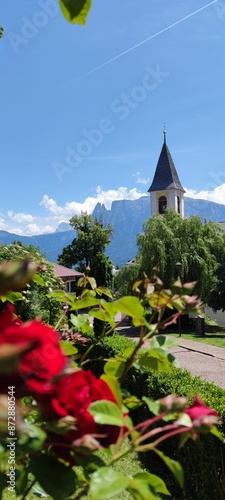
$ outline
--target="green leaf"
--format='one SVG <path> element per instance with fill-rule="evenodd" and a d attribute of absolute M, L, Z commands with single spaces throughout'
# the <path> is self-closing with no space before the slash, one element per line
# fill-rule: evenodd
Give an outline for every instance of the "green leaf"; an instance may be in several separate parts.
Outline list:
<path fill-rule="evenodd" d="M 70 317 L 70 321 L 77 329 L 82 331 L 84 333 L 88 331 L 90 327 L 90 324 L 87 316 L 79 315 L 78 316 L 73 314 L 71 314 Z"/>
<path fill-rule="evenodd" d="M 152 309 L 156 309 L 157 310 L 161 309 L 165 307 L 170 307 L 171 309 L 170 299 L 171 301 L 171 292 L 166 290 L 163 290 L 159 291 L 155 291 L 150 297 L 148 301 L 149 304 Z"/>
<path fill-rule="evenodd" d="M 108 313 L 113 317 L 119 312 L 121 312 L 124 314 L 133 318 L 133 323 L 135 326 L 139 326 L 143 324 L 148 325 L 145 319 L 144 315 L 145 313 L 144 308 L 137 297 L 129 296 L 125 296 L 113 302 L 108 302 L 101 300 L 101 304 Z"/>
<path fill-rule="evenodd" d="M 161 349 L 168 350 L 173 347 L 176 347 L 178 344 L 176 340 L 165 335 L 157 335 L 151 339 L 151 348 L 158 348 L 160 345 Z"/>
<path fill-rule="evenodd" d="M 157 453 L 167 466 L 174 475 L 178 482 L 181 488 L 183 488 L 184 482 L 184 475 L 182 467 L 179 462 L 176 461 L 165 455 L 164 454 L 164 453 L 155 448 L 154 447 L 154 451 Z"/>
<path fill-rule="evenodd" d="M 112 328 L 114 328 L 116 324 L 114 320 L 113 321 L 112 316 L 109 315 L 108 312 L 103 309 L 97 308 L 92 308 L 89 313 L 90 316 L 95 318 L 99 319 L 104 322 L 108 322 Z"/>
<path fill-rule="evenodd" d="M 84 25 L 86 24 L 86 20 L 89 12 L 91 8 L 91 0 L 59 0 L 59 2 L 62 12 L 64 16 L 69 22 Z"/>
<path fill-rule="evenodd" d="M 55 298 L 62 302 L 68 302 L 68 296 L 66 292 L 62 290 L 56 290 L 48 293 L 48 297 L 53 298 Z"/>
<path fill-rule="evenodd" d="M 150 398 L 144 396 L 142 399 L 142 401 L 146 403 L 149 409 L 154 415 L 158 415 L 160 411 L 160 401 L 155 401 Z"/>
<path fill-rule="evenodd" d="M 146 403 L 150 411 L 155 415 L 159 415 L 161 412 L 161 400 L 159 400 L 155 401 L 150 398 L 144 396 L 142 399 L 142 401 Z M 161 419 L 167 422 L 173 420 L 174 420 L 174 412 L 173 413 L 172 411 L 168 413 Z M 175 422 L 178 423 L 178 421 Z M 182 423 L 179 424 L 182 425 Z M 190 422 L 190 419 L 189 420 Z"/>
<path fill-rule="evenodd" d="M 148 484 L 132 479 L 134 480 L 131 480 L 128 488 L 127 489 L 129 493 L 131 493 L 133 499 L 138 500 L 159 500 L 159 496 L 154 494 L 149 488 Z"/>
<path fill-rule="evenodd" d="M 96 290 L 97 286 L 95 278 L 87 276 L 86 275 L 86 279 L 89 283 L 92 289 L 92 290 Z M 78 0 L 78 2 L 80 1 L 82 0 Z"/>
<path fill-rule="evenodd" d="M 106 425 L 114 425 L 120 427 L 124 426 L 123 425 L 123 416 L 121 411 L 118 406 L 114 403 L 110 401 L 104 400 L 100 401 L 97 401 L 93 403 L 88 407 L 88 411 L 90 412 L 94 419 L 96 423 Z"/>
<path fill-rule="evenodd" d="M 139 359 L 139 364 L 143 367 L 150 369 L 153 369 L 160 372 L 171 372 L 172 369 L 171 364 L 167 358 L 167 357 L 164 352 L 160 352 L 160 350 L 151 350 L 147 352 L 149 353 L 143 356 Z"/>
<path fill-rule="evenodd" d="M 17 444 L 19 449 L 26 453 L 31 453 L 35 452 L 40 449 L 42 445 L 46 439 L 46 434 L 42 428 L 36 425 L 34 425 L 28 424 L 26 430 L 26 434 L 21 434 L 18 439 Z"/>
<path fill-rule="evenodd" d="M 45 282 L 43 278 L 38 274 L 35 274 L 33 277 L 33 281 L 41 286 L 45 286 Z"/>
<path fill-rule="evenodd" d="M 79 300 L 78 300 L 71 306 L 71 310 L 75 310 L 84 309 L 94 306 L 99 305 L 100 301 L 100 300 L 92 296 L 85 296 L 83 299 Z"/>
<path fill-rule="evenodd" d="M 124 398 L 124 404 L 125 404 L 127 408 L 131 409 L 135 409 L 143 405 L 142 401 L 137 398 L 136 396 L 131 396 L 131 395 Z"/>
<path fill-rule="evenodd" d="M 91 459 L 89 456 L 89 459 L 88 463 L 85 463 L 85 473 L 92 473 L 98 470 L 100 469 L 98 468 L 105 466 L 105 462 L 99 457 L 93 454 L 92 453 Z M 83 477 L 83 482 L 85 481 L 85 477 Z"/>
<path fill-rule="evenodd" d="M 162 494 L 171 496 L 164 482 L 161 478 L 156 475 L 146 472 L 142 472 L 144 473 L 137 473 L 134 477 L 134 479 L 138 480 L 138 481 L 147 483 L 152 488 L 153 488 L 155 493 L 160 493 Z"/>
<path fill-rule="evenodd" d="M 116 359 L 110 360 L 104 364 L 104 372 L 108 375 L 114 376 L 115 377 L 119 379 L 123 375 L 126 365 L 126 363 L 122 361 L 118 361 Z"/>
<path fill-rule="evenodd" d="M 113 497 L 115 498 L 120 492 L 127 488 L 129 484 L 129 480 L 126 476 L 122 475 L 111 468 L 107 467 L 102 467 L 92 475 L 90 486 L 90 494 L 97 500 L 101 499 L 105 499 Z"/>
<path fill-rule="evenodd" d="M 10 291 L 5 295 L 4 299 L 5 299 L 4 301 L 2 296 L 0 301 L 5 302 L 5 300 L 10 301 L 8 302 L 14 303 L 21 300 L 24 300 L 22 293 L 18 292 L 14 292 Z"/>
<path fill-rule="evenodd" d="M 49 497 L 49 496 L 41 486 L 37 483 L 36 482 L 32 488 L 32 493 L 33 493 L 37 496 L 42 498 Z"/>
<path fill-rule="evenodd" d="M 137 473 L 134 477 L 130 482 L 128 489 L 136 500 L 159 500 L 158 494 L 162 494 L 166 495 L 171 496 L 163 480 L 159 477 L 153 474 L 146 472 L 141 473 Z"/>
<path fill-rule="evenodd" d="M 63 353 L 67 356 L 74 355 L 78 353 L 78 350 L 74 345 L 67 341 L 63 340 L 61 340 L 60 343 L 61 349 L 62 347 Z"/>
<path fill-rule="evenodd" d="M 24 468 L 23 470 L 19 471 L 17 471 L 16 484 L 16 492 L 17 496 L 20 495 L 22 495 L 25 490 L 27 486 L 28 478 L 28 474 L 27 469 Z"/>
<path fill-rule="evenodd" d="M 29 470 L 37 479 L 43 489 L 51 496 L 56 500 L 63 500 L 67 498 L 75 492 L 76 486 L 76 476 L 74 471 L 57 460 L 49 455 L 41 454 L 32 459 L 29 466 Z"/>
<path fill-rule="evenodd" d="M 141 304 L 138 298 L 136 297 L 130 296 L 126 296 L 121 298 L 114 302 L 114 306 L 118 307 L 117 308 L 117 312 L 121 312 L 131 317 L 132 317 L 134 326 L 139 326 L 146 323 L 146 321 L 144 317 L 145 313 L 144 307 Z"/>
<path fill-rule="evenodd" d="M 220 433 L 220 432 L 216 426 L 213 426 L 210 430 L 209 432 L 218 438 L 222 441 L 224 441 L 224 438 L 222 433 Z"/>
<path fill-rule="evenodd" d="M 190 432 L 186 432 L 186 433 L 181 434 L 179 438 L 179 448 L 182 448 L 188 440 L 189 439 L 191 438 Z"/>
<path fill-rule="evenodd" d="M 110 298 L 111 299 L 113 299 L 113 295 L 111 290 L 105 287 L 97 287 L 96 290 L 95 290 L 98 295 L 104 295 Z"/>
<path fill-rule="evenodd" d="M 100 302 L 101 305 L 113 319 L 120 310 L 118 306 L 117 305 L 117 301 L 109 302 L 108 302 L 103 299 L 101 299 Z"/>
<path fill-rule="evenodd" d="M 133 354 L 135 350 L 135 347 L 128 347 L 127 350 L 126 348 L 124 352 L 123 350 L 123 357 L 127 359 L 128 358 L 130 358 Z"/>
<path fill-rule="evenodd" d="M 122 401 L 121 388 L 119 383 L 116 377 L 106 374 L 105 376 L 104 373 L 101 377 L 101 379 L 105 381 L 110 388 L 112 392 L 115 397 L 118 404 L 120 406 L 122 405 Z"/>

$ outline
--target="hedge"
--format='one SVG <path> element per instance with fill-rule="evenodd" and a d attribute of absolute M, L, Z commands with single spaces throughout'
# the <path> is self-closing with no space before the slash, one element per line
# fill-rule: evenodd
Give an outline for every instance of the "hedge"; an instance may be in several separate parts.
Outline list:
<path fill-rule="evenodd" d="M 225 453 L 224 444 L 212 435 L 201 436 L 196 442 L 189 440 L 182 449 L 178 450 L 178 441 L 174 439 L 165 441 L 161 446 L 161 450 L 170 457 L 180 461 L 185 471 L 185 486 L 183 492 L 179 487 L 175 479 L 157 456 L 151 452 L 139 455 L 144 467 L 149 468 L 150 472 L 157 474 L 165 480 L 174 500 L 225 500 Z M 145 395 L 156 400 L 168 394 L 176 394 L 180 396 L 187 396 L 191 401 L 195 392 L 209 406 L 215 409 L 220 414 L 222 422 L 220 430 L 225 437 L 225 391 L 214 384 L 203 380 L 198 376 L 192 376 L 188 370 L 175 368 L 169 373 L 165 373 L 148 370 L 137 371 L 133 366 L 127 377 L 124 387 L 132 394 L 140 398 Z M 99 343 L 92 353 L 91 368 L 99 376 L 103 370 L 104 363 L 100 364 L 95 362 L 96 358 L 102 357 L 106 359 L 115 355 L 120 355 L 129 347 L 135 345 L 134 340 L 115 334 Z M 132 414 L 133 421 L 137 423 L 149 417 L 149 410 L 144 406 Z M 91 367 L 88 362 L 86 368 Z"/>

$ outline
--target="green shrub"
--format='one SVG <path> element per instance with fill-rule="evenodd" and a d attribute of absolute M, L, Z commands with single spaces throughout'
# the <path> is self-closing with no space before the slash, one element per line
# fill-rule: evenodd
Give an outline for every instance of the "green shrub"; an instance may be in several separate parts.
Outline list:
<path fill-rule="evenodd" d="M 163 443 L 161 450 L 167 455 L 179 461 L 183 467 L 185 472 L 185 489 L 184 494 L 180 489 L 177 484 L 172 475 L 160 460 L 152 453 L 147 453 L 139 458 L 143 459 L 143 464 L 147 469 L 151 462 L 151 471 L 158 474 L 164 479 L 175 499 L 204 500 L 224 499 L 225 495 L 225 478 L 223 475 L 223 464 L 225 464 L 225 454 L 224 445 L 212 435 L 200 436 L 197 443 L 190 440 L 185 444 L 184 448 L 178 449 L 179 444 L 178 439 L 169 440 Z M 222 420 L 221 431 L 225 436 L 225 391 L 214 384 L 205 381 L 198 377 L 192 377 L 190 373 L 186 370 L 178 369 L 173 369 L 171 373 L 162 373 L 151 371 L 142 375 L 129 377 L 128 384 L 128 389 L 139 397 L 145 395 L 155 399 L 159 399 L 170 393 L 176 394 L 180 396 L 188 396 L 191 402 L 194 393 L 198 394 L 201 399 L 208 405 L 216 410 L 220 415 Z M 140 407 L 132 419 L 137 423 L 149 416 L 148 410 L 144 406 L 141 410 Z"/>
<path fill-rule="evenodd" d="M 178 440 L 174 439 L 165 441 L 160 447 L 163 452 L 181 463 L 185 472 L 185 488 L 182 492 L 173 476 L 159 458 L 152 452 L 139 454 L 144 466 L 163 478 L 172 494 L 174 500 L 223 500 L 225 496 L 225 478 L 223 470 L 225 463 L 225 455 L 224 444 L 213 436 L 209 434 L 200 437 L 197 442 L 189 440 L 182 449 L 178 449 Z M 193 377 L 189 371 L 182 369 L 175 368 L 169 373 L 162 373 L 151 370 L 138 371 L 132 366 L 125 383 L 125 388 L 138 397 L 147 396 L 157 400 L 168 394 L 176 394 L 180 396 L 187 396 L 191 402 L 195 392 L 210 407 L 214 408 L 220 415 L 222 421 L 220 429 L 225 437 L 225 391 L 214 384 L 203 380 L 197 376 Z M 95 348 L 92 354 L 92 358 L 103 356 L 106 359 L 115 355 L 121 355 L 127 348 L 135 345 L 134 340 L 115 334 L 100 343 Z M 144 406 L 133 412 L 132 418 L 135 423 L 149 418 L 149 410 Z M 95 364 L 94 359 L 90 360 L 92 370 L 98 369 L 97 376 L 102 374 L 104 362 L 99 372 L 99 362 Z"/>

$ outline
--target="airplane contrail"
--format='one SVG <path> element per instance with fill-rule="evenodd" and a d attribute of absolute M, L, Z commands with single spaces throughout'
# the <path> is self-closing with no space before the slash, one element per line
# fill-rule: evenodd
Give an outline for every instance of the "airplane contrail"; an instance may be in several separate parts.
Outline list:
<path fill-rule="evenodd" d="M 160 35 L 165 32 L 176 26 L 200 12 L 204 10 L 212 5 L 218 1 L 219 0 L 214 0 L 212 1 L 206 5 L 198 9 L 186 16 L 154 34 L 150 36 L 142 41 L 138 43 L 114 57 L 110 59 L 96 67 L 69 83 L 67 86 L 71 85 L 94 73 L 100 69 L 108 65 L 118 59 L 122 57 L 126 54 L 134 50 L 144 44 Z"/>

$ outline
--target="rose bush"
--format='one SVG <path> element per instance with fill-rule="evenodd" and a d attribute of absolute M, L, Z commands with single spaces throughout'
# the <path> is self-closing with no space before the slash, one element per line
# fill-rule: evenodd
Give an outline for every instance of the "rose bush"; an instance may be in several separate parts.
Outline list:
<path fill-rule="evenodd" d="M 6 345 L 21 348 L 24 352 L 14 372 L 9 377 L 16 379 L 18 393 L 23 395 L 41 393 L 50 393 L 53 389 L 53 385 L 52 381 L 55 376 L 60 374 L 66 365 L 67 359 L 61 350 L 57 333 L 51 328 L 36 320 L 30 322 L 22 323 L 19 318 L 15 317 L 13 304 L 2 304 L 2 310 L 0 314 L 0 346 Z M 10 385 L 8 378 L 2 377 L 1 383 L 5 386 Z"/>
<path fill-rule="evenodd" d="M 213 426 L 217 421 L 218 423 L 219 416 L 217 412 L 210 408 L 203 402 L 201 400 L 197 395 L 195 395 L 194 400 L 191 406 L 190 407 L 185 409 L 185 413 L 189 416 L 192 422 L 193 428 L 193 429 L 197 431 L 195 432 L 204 431 L 204 429 L 208 429 Z"/>
<path fill-rule="evenodd" d="M 69 415 L 75 418 L 76 426 L 77 429 L 74 432 L 74 440 L 86 435 L 91 434 L 97 439 L 102 446 L 107 447 L 116 442 L 120 431 L 120 427 L 109 425 L 111 426 L 97 424 L 89 411 L 90 404 L 96 401 L 109 401 L 117 406 L 115 397 L 109 387 L 104 380 L 96 378 L 91 371 L 78 370 L 60 379 L 57 385 L 57 391 L 56 396 L 52 398 L 52 407 L 55 413 L 55 419 Z"/>
<path fill-rule="evenodd" d="M 54 393 L 50 396 L 38 396 L 37 400 L 42 411 L 46 419 L 55 421 L 59 420 L 67 422 L 71 417 L 72 424 L 61 436 L 61 428 L 58 429 L 58 434 L 54 433 L 49 435 L 49 442 L 57 455 L 71 464 L 78 463 L 77 455 L 79 449 L 79 456 L 82 447 L 84 453 L 102 448 L 107 448 L 116 442 L 121 432 L 126 431 L 126 425 L 115 425 L 99 424 L 90 412 L 91 404 L 97 401 L 106 402 L 110 402 L 121 415 L 121 420 L 127 416 L 123 415 L 118 403 L 113 393 L 108 385 L 104 380 L 96 378 L 91 371 L 77 370 L 59 378 L 54 387 Z"/>
<path fill-rule="evenodd" d="M 97 288 L 93 278 L 87 278 L 81 282 L 91 286 L 92 290 L 85 288 L 79 299 L 62 291 L 54 293 L 74 311 L 89 307 L 89 314 L 110 325 L 106 333 L 104 327 L 101 336 L 89 343 L 85 352 L 65 340 L 61 343 L 57 332 L 37 319 L 23 324 L 16 316 L 14 307 L 5 300 L 10 296 L 3 297 L 7 287 L 3 265 L 1 271 L 3 286 L 0 290 L 2 297 L 0 304 L 0 393 L 1 472 L 0 478 L 3 490 L 7 485 L 7 477 L 10 476 L 10 490 L 25 498 L 37 480 L 47 493 L 57 500 L 64 500 L 77 492 L 77 498 L 83 498 L 90 492 L 94 498 L 115 498 L 119 491 L 126 489 L 134 499 L 160 499 L 162 494 L 169 494 L 165 484 L 161 479 L 149 473 L 135 474 L 132 478 L 113 469 L 114 463 L 131 451 L 144 451 L 151 450 L 158 454 L 174 474 L 179 484 L 183 486 L 183 472 L 180 465 L 163 454 L 158 447 L 163 440 L 180 435 L 182 445 L 189 437 L 195 439 L 198 434 L 206 431 L 215 433 L 215 425 L 219 420 L 217 413 L 209 408 L 196 397 L 190 408 L 186 398 L 167 397 L 157 403 L 145 397 L 141 401 L 124 392 L 122 386 L 127 373 L 135 362 L 135 368 L 142 370 L 147 367 L 168 371 L 175 358 L 167 351 L 172 343 L 159 333 L 166 325 L 177 320 L 180 314 L 200 308 L 198 299 L 190 296 L 193 287 L 189 284 L 183 285 L 177 282 L 172 291 L 163 289 L 158 279 L 150 281 L 147 277 L 133 286 L 135 290 L 143 289 L 138 297 L 124 297 L 110 302 L 98 297 L 107 290 Z M 92 349 L 107 334 L 111 333 L 115 326 L 115 316 L 119 311 L 131 317 L 134 325 L 140 327 L 140 339 L 136 346 L 131 348 L 118 358 L 105 360 L 104 373 L 99 379 L 89 370 L 83 370 Z M 134 426 L 129 414 L 129 410 L 146 404 L 149 409 L 149 419 Z M 71 315 L 71 320 L 83 332 L 87 331 L 87 317 Z M 108 449 L 108 459 L 102 461 L 96 453 L 101 449 Z M 140 354 L 140 348 L 144 346 L 147 339 L 151 340 L 149 349 Z M 145 315 L 146 303 L 151 307 L 152 315 L 148 313 L 148 321 Z M 164 319 L 164 313 L 169 306 L 172 317 Z M 79 465 L 84 473 L 77 474 L 74 465 Z M 16 267 L 16 290 L 20 289 Z M 6 392 L 8 396 L 8 415 L 6 405 Z M 127 450 L 120 450 L 123 442 Z M 34 480 L 30 484 L 30 472 Z M 21 263 L 22 270 L 28 268 Z M 23 271 L 22 276 L 22 287 L 24 283 Z"/>

